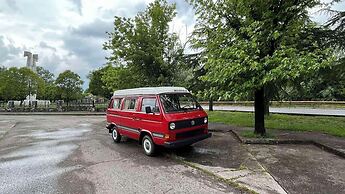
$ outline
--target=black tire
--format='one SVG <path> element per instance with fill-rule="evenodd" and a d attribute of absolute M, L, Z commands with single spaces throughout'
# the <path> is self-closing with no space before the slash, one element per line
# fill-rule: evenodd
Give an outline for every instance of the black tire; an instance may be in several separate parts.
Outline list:
<path fill-rule="evenodd" d="M 121 140 L 121 136 L 117 129 L 117 128 L 114 127 L 112 131 L 112 139 L 113 139 L 115 143 L 119 143 Z"/>
<path fill-rule="evenodd" d="M 153 141 L 151 137 L 149 135 L 145 135 L 142 140 L 142 144 L 144 152 L 147 156 L 154 156 L 156 152 L 156 146 Z"/>

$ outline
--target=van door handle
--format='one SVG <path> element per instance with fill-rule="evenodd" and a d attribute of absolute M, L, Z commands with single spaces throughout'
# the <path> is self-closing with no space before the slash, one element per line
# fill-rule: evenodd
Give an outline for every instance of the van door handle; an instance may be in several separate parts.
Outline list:
<path fill-rule="evenodd" d="M 138 118 L 133 118 L 133 120 L 137 121 L 141 119 Z"/>

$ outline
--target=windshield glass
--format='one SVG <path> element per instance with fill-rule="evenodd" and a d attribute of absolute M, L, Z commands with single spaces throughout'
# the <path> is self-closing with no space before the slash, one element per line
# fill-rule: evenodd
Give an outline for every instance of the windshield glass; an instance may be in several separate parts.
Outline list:
<path fill-rule="evenodd" d="M 191 94 L 187 93 L 182 93 L 180 94 L 161 94 L 160 97 L 162 104 L 164 108 L 165 112 L 170 113 L 168 112 L 173 112 L 184 111 L 193 110 L 201 108 L 201 107 L 197 102 L 192 96 Z"/>

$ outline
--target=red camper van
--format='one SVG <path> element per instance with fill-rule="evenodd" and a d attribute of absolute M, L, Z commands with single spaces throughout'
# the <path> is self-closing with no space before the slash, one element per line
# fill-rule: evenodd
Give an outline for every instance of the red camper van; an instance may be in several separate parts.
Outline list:
<path fill-rule="evenodd" d="M 121 90 L 115 91 L 107 110 L 107 128 L 112 135 L 113 140 L 117 143 L 120 142 L 122 136 L 138 140 L 142 146 L 146 155 L 153 156 L 157 145 L 169 148 L 174 148 L 186 146 L 210 137 L 212 134 L 208 132 L 208 119 L 207 114 L 192 96 L 187 89 L 180 87 L 148 87 L 146 88 L 140 88 Z"/>

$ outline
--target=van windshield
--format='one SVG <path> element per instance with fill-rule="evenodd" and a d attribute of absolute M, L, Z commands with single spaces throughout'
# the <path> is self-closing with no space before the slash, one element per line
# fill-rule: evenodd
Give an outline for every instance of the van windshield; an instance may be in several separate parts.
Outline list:
<path fill-rule="evenodd" d="M 192 96 L 191 94 L 187 93 L 181 93 L 177 94 L 161 94 L 160 97 L 162 104 L 164 108 L 165 112 L 169 113 L 170 112 L 188 111 L 191 110 L 200 109 L 201 107 L 197 102 Z"/>

